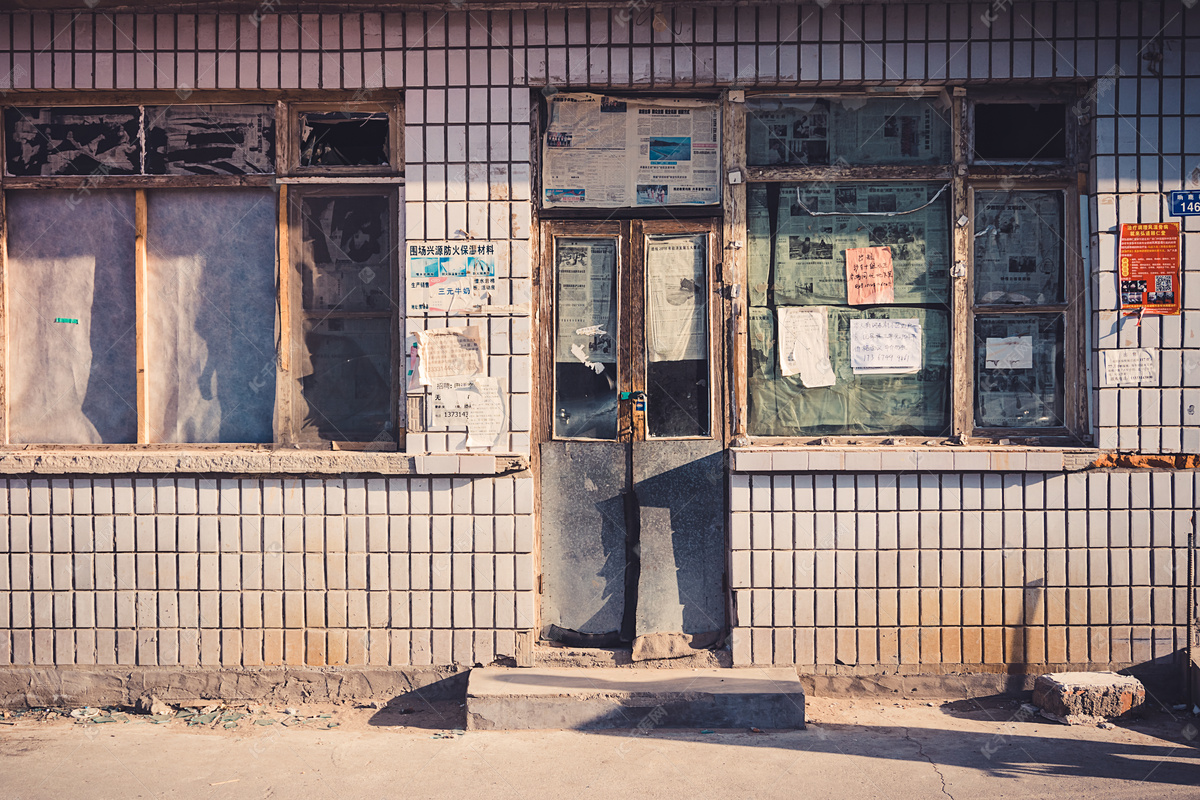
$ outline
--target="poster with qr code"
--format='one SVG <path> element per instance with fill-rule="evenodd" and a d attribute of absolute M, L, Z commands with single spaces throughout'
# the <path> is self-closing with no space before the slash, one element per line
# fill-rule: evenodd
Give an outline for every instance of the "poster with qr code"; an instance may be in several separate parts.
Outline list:
<path fill-rule="evenodd" d="M 1180 283 L 1180 223 L 1150 223 L 1146 224 L 1123 224 L 1121 228 L 1119 250 L 1119 290 L 1120 310 L 1167 315 L 1176 315 L 1180 313 L 1181 288 Z"/>

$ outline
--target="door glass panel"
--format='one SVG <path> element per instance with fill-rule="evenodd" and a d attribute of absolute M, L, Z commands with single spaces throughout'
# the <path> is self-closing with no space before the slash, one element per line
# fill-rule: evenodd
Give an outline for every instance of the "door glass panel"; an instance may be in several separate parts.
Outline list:
<path fill-rule="evenodd" d="M 1064 318 L 1062 314 L 1030 315 L 976 316 L 974 327 L 976 372 L 975 391 L 976 425 L 983 427 L 1028 428 L 1064 426 Z"/>
<path fill-rule="evenodd" d="M 974 247 L 975 299 L 978 304 L 1003 304 L 1034 305 L 1064 302 L 1063 257 L 1063 194 L 1058 191 L 980 191 L 975 193 L 975 228 Z"/>
<path fill-rule="evenodd" d="M 555 239 L 556 331 L 555 354 L 555 436 L 565 438 L 615 439 L 617 432 L 617 279 L 617 241 L 616 237 L 596 238 L 560 238 Z"/>
<path fill-rule="evenodd" d="M 707 234 L 648 236 L 646 246 L 646 370 L 647 435 L 653 437 L 702 436 L 709 433 L 709 398 L 707 305 Z"/>

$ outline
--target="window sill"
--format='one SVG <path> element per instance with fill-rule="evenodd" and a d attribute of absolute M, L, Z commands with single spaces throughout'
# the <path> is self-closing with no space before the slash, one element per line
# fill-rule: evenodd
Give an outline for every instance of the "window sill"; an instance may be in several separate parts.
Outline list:
<path fill-rule="evenodd" d="M 528 460 L 521 455 L 463 454 L 409 454 L 389 452 L 286 450 L 237 451 L 225 450 L 142 450 L 30 449 L 0 451 L 0 475 L 45 474 L 63 475 L 140 474 L 168 475 L 172 474 L 303 475 L 339 475 L 347 473 L 390 475 L 468 475 L 487 476 L 528 469 Z"/>
<path fill-rule="evenodd" d="M 971 472 L 1073 471 L 1088 467 L 1101 454 L 1099 450 L 1076 448 L 1016 448 L 1008 446 L 980 447 L 852 447 L 733 448 L 732 472 Z"/>

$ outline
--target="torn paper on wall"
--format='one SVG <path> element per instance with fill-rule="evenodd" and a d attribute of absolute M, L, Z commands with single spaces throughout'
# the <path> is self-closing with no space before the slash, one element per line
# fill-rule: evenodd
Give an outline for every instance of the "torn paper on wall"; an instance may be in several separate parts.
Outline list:
<path fill-rule="evenodd" d="M 1145 385 L 1156 386 L 1159 382 L 1159 377 L 1156 352 L 1151 348 L 1136 349 L 1102 350 L 1101 356 L 1104 386 L 1126 386 Z"/>
<path fill-rule="evenodd" d="M 851 366 L 855 374 L 901 374 L 918 372 L 921 367 L 921 326 L 919 320 L 915 319 L 854 319 L 850 321 Z"/>
<path fill-rule="evenodd" d="M 476 309 L 487 305 L 496 287 L 496 260 L 497 244 L 490 242 L 457 240 L 411 243 L 407 245 L 407 275 L 406 300 L 409 314 Z"/>
<path fill-rule="evenodd" d="M 493 447 L 498 443 L 505 427 L 506 417 L 503 398 L 498 379 L 489 377 L 479 377 L 473 383 L 474 402 L 467 424 L 468 428 L 467 447 Z"/>
<path fill-rule="evenodd" d="M 646 247 L 646 265 L 648 333 L 647 355 L 650 362 L 700 360 L 707 357 L 706 234 L 679 236 L 651 236 Z"/>
<path fill-rule="evenodd" d="M 845 251 L 848 305 L 861 305 L 889 304 L 895 302 L 893 266 L 890 246 L 881 247 L 851 248 Z"/>
<path fill-rule="evenodd" d="M 986 338 L 985 363 L 985 369 L 1033 369 L 1033 336 L 1014 336 L 1001 338 Z"/>
<path fill-rule="evenodd" d="M 409 334 L 406 338 L 405 352 L 407 360 L 406 364 L 405 385 L 406 392 L 423 392 L 424 388 L 420 381 L 419 370 L 420 354 L 417 334 Z"/>
<path fill-rule="evenodd" d="M 826 307 L 805 308 L 791 307 L 781 307 L 777 309 L 779 331 L 779 353 L 780 373 L 784 376 L 798 375 L 803 385 L 809 388 L 831 386 L 836 383 L 836 377 L 829 359 L 828 316 Z"/>
<path fill-rule="evenodd" d="M 417 373 L 419 383 L 429 386 L 436 380 L 466 380 L 485 372 L 486 351 L 481 329 L 477 326 L 440 329 L 417 332 L 419 357 Z"/>

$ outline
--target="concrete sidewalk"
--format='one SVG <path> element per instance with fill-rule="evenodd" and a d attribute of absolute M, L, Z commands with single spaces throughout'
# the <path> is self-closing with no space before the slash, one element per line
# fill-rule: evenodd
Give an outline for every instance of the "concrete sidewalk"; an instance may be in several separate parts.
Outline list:
<path fill-rule="evenodd" d="M 1200 795 L 1200 742 L 1194 718 L 1158 710 L 1110 729 L 1069 727 L 1028 717 L 1010 700 L 927 703 L 876 697 L 837 700 L 810 697 L 805 731 L 664 731 L 646 723 L 640 731 L 461 732 L 463 714 L 458 702 L 437 702 L 404 712 L 396 704 L 386 710 L 300 707 L 292 717 L 270 707 L 228 724 L 221 716 L 202 726 L 175 720 L 156 725 L 136 716 L 106 724 L 78 724 L 68 718 L 41 722 L 25 716 L 0 726 L 0 796 L 9 800 L 44 798 L 304 798 L 553 798 L 737 797 L 934 798 L 1194 798 Z"/>

